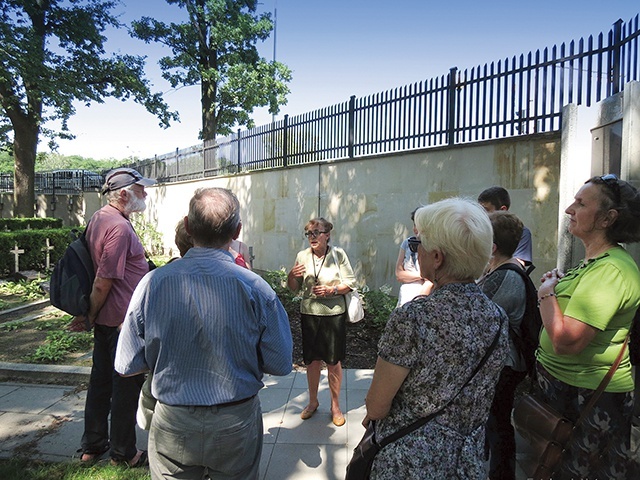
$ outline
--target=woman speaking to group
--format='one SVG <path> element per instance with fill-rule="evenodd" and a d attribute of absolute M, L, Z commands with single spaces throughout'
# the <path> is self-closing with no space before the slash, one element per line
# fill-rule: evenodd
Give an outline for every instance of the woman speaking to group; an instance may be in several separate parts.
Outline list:
<path fill-rule="evenodd" d="M 339 406 L 339 396 L 342 379 L 341 361 L 346 357 L 346 329 L 347 313 L 345 295 L 355 287 L 355 278 L 348 258 L 344 250 L 329 245 L 333 224 L 323 218 L 316 218 L 309 221 L 304 228 L 310 247 L 298 253 L 294 266 L 288 274 L 288 287 L 295 292 L 302 290 L 301 319 L 303 350 L 303 358 L 307 368 L 307 377 L 309 392 L 309 402 L 300 415 L 303 420 L 311 418 L 319 407 L 318 390 L 322 362 L 326 362 L 331 398 L 331 412 L 332 422 L 338 427 L 344 425 L 345 419 Z"/>

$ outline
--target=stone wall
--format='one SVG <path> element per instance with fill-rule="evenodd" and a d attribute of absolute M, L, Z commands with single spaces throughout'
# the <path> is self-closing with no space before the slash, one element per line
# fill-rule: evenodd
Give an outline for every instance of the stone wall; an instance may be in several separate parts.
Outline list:
<path fill-rule="evenodd" d="M 242 206 L 243 231 L 240 238 L 253 248 L 255 268 L 269 270 L 291 267 L 297 252 L 308 245 L 303 234 L 303 225 L 312 217 L 323 216 L 334 224 L 331 243 L 342 247 L 346 250 L 360 282 L 374 288 L 387 284 L 397 289 L 394 271 L 401 241 L 411 234 L 410 212 L 418 206 L 453 196 L 475 198 L 485 187 L 500 184 L 509 190 L 512 198 L 512 212 L 516 213 L 532 231 L 537 272 L 543 272 L 555 266 L 556 259 L 560 134 L 547 134 L 518 139 L 511 139 L 445 149 L 436 149 L 347 161 L 342 161 L 173 184 L 149 188 L 148 217 L 164 235 L 166 250 L 176 252 L 173 242 L 173 231 L 178 220 L 187 213 L 189 201 L 196 187 L 228 187 L 238 196 Z"/>
<path fill-rule="evenodd" d="M 269 270 L 291 267 L 297 252 L 307 246 L 302 227 L 312 217 L 323 216 L 334 224 L 331 242 L 346 249 L 360 283 L 375 289 L 387 283 L 397 289 L 394 271 L 401 241 L 411 234 L 410 212 L 416 207 L 453 196 L 475 198 L 486 186 L 501 185 L 510 190 L 513 211 L 532 230 L 536 273 L 555 267 L 557 249 L 558 187 L 561 139 L 560 132 L 499 140 L 466 145 L 301 166 L 150 187 L 146 216 L 163 235 L 166 253 L 178 254 L 173 239 L 176 222 L 187 213 L 189 201 L 195 189 L 212 186 L 230 188 L 238 197 L 242 206 L 243 231 L 240 238 L 253 249 L 255 268 Z M 62 217 L 65 225 L 84 224 L 104 202 L 98 193 L 86 193 L 81 196 L 58 195 L 53 209 L 50 196 L 39 195 L 37 199 L 38 215 Z M 11 195 L 3 194 L 2 216 L 11 215 Z"/>

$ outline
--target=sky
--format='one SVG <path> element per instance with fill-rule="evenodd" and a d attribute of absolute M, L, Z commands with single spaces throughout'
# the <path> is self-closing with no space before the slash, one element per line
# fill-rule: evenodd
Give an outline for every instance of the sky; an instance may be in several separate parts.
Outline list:
<path fill-rule="evenodd" d="M 286 114 L 293 116 L 347 101 L 353 95 L 362 97 L 444 75 L 454 66 L 462 70 L 594 35 L 607 32 L 619 18 L 626 22 L 640 13 L 639 0 L 538 0 L 534 2 L 507 0 L 448 0 L 261 0 L 260 11 L 276 12 L 276 60 L 286 64 L 293 73 L 287 105 L 282 107 L 277 119 Z M 99 159 L 149 158 L 199 144 L 198 134 L 201 127 L 199 85 L 174 89 L 162 78 L 157 62 L 160 57 L 171 53 L 164 47 L 130 38 L 125 30 L 107 32 L 107 51 L 147 56 L 147 75 L 153 85 L 153 90 L 162 92 L 171 110 L 179 111 L 181 121 L 164 130 L 154 116 L 132 101 L 106 100 L 104 104 L 76 105 L 77 111 L 68 124 L 76 140 L 59 141 L 59 152 L 65 155 L 78 155 Z M 114 12 L 124 24 L 146 15 L 167 22 L 185 19 L 185 12 L 163 0 L 123 0 Z M 272 37 L 257 45 L 263 57 L 272 61 L 274 54 L 273 31 Z M 270 123 L 271 115 L 264 109 L 257 109 L 252 116 L 258 126 Z M 41 141 L 41 150 L 46 152 L 45 141 Z"/>

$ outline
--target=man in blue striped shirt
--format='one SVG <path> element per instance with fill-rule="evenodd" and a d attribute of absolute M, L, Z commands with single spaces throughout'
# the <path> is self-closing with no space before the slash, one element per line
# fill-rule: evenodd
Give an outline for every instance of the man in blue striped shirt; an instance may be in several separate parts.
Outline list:
<path fill-rule="evenodd" d="M 152 479 L 173 478 L 257 479 L 262 445 L 262 419 L 258 391 L 263 387 L 262 374 L 287 375 L 292 369 L 292 342 L 288 317 L 275 293 L 261 277 L 235 263 L 227 248 L 231 240 L 238 237 L 241 227 L 238 199 L 229 190 L 218 188 L 198 189 L 191 200 L 185 225 L 195 245 L 183 257 L 146 275 L 136 288 L 129 306 L 117 348 L 115 367 L 120 374 L 129 376 L 150 369 L 154 374 L 151 386 L 152 395 L 158 400 L 150 427 L 149 452 Z"/>

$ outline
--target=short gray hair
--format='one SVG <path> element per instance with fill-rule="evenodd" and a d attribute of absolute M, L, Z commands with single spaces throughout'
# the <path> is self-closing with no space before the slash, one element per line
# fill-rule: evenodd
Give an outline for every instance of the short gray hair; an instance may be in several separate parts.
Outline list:
<path fill-rule="evenodd" d="M 437 249 L 443 252 L 445 260 L 441 271 L 456 280 L 474 280 L 480 277 L 484 271 L 491 257 L 493 241 L 492 225 L 486 212 L 480 204 L 470 200 L 459 198 L 449 198 L 430 205 L 419 208 L 415 215 L 415 224 L 418 231 L 423 248 L 427 251 Z"/>
<path fill-rule="evenodd" d="M 188 223 L 188 229 L 195 245 L 216 248 L 220 248 L 233 239 L 240 222 L 240 207 L 238 199 L 230 190 L 221 188 L 201 188 L 196 191 L 189 204 Z"/>
<path fill-rule="evenodd" d="M 133 184 L 131 185 L 114 190 L 107 190 L 104 194 L 106 198 L 108 203 L 111 204 L 119 202 L 120 196 L 120 191 L 127 191 L 128 197 L 135 194 L 133 188 Z"/>

